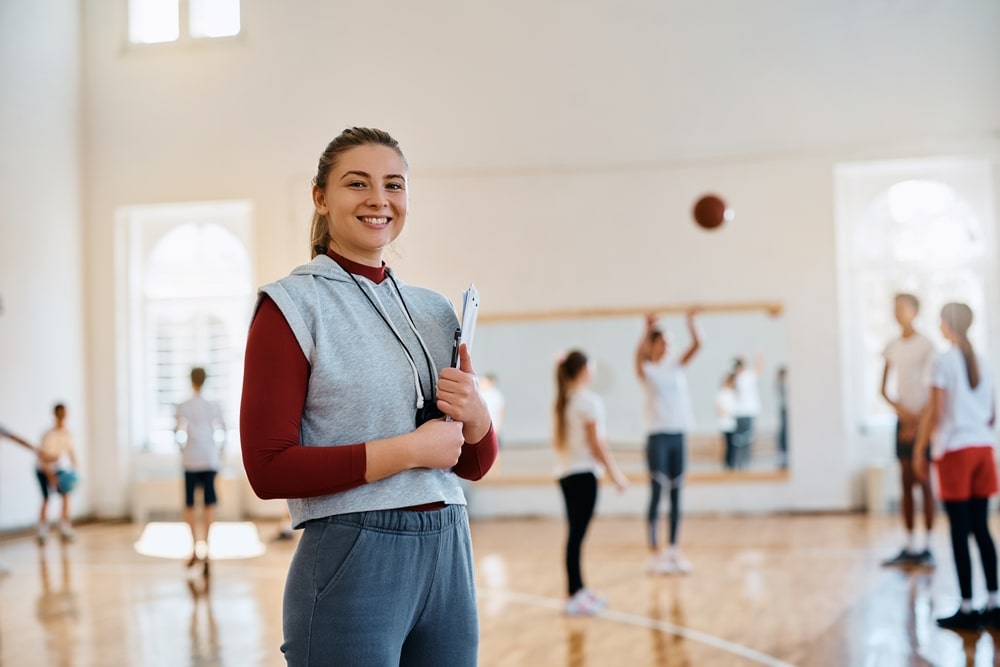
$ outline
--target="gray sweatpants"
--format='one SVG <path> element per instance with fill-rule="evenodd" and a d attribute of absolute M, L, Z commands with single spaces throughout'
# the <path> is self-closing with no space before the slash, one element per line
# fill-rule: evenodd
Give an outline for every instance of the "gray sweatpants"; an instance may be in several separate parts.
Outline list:
<path fill-rule="evenodd" d="M 465 505 L 452 505 L 433 511 L 385 510 L 339 515 L 307 522 L 290 565 L 284 593 L 283 616 L 284 642 L 281 648 L 289 667 L 440 667 L 472 667 L 477 664 L 478 627 L 470 533 Z"/>

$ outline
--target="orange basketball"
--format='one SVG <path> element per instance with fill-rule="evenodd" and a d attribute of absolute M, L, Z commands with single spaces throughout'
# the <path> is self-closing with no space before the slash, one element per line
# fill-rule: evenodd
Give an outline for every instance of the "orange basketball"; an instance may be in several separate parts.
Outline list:
<path fill-rule="evenodd" d="M 705 229 L 714 229 L 719 227 L 727 220 L 731 219 L 732 215 L 724 200 L 713 194 L 706 194 L 699 199 L 695 204 L 693 210 L 693 217 L 697 224 Z"/>

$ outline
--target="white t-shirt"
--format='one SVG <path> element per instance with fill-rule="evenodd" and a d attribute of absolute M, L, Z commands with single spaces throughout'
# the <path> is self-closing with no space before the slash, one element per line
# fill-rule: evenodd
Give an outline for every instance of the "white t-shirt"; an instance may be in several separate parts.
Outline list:
<path fill-rule="evenodd" d="M 604 438 L 606 433 L 605 409 L 602 399 L 592 391 L 585 389 L 579 389 L 571 395 L 566 407 L 566 446 L 562 449 L 557 449 L 557 459 L 556 475 L 560 477 L 581 472 L 592 472 L 600 477 L 604 468 L 594 457 L 587 439 L 586 424 L 595 423 L 598 438 Z"/>
<path fill-rule="evenodd" d="M 755 417 L 760 413 L 761 403 L 758 388 L 758 377 L 756 371 L 745 368 L 736 375 L 735 382 L 736 401 L 735 416 L 740 417 Z"/>
<path fill-rule="evenodd" d="M 200 471 L 218 470 L 221 465 L 220 445 L 215 441 L 215 428 L 225 428 L 220 405 L 205 399 L 199 394 L 177 406 L 176 416 L 181 425 L 181 429 L 187 433 L 187 440 L 182 449 L 182 457 L 184 469 L 191 472 Z"/>
<path fill-rule="evenodd" d="M 66 469 L 70 467 L 72 462 L 70 456 L 74 452 L 72 435 L 67 429 L 52 428 L 44 433 L 41 439 L 41 453 L 47 464 L 54 461 L 55 469 Z"/>
<path fill-rule="evenodd" d="M 694 419 L 684 367 L 675 361 L 665 359 L 658 362 L 643 361 L 644 386 L 647 392 L 647 413 L 650 434 L 665 433 L 685 433 L 693 427 Z"/>
<path fill-rule="evenodd" d="M 883 355 L 890 368 L 896 375 L 896 400 L 905 408 L 913 412 L 921 411 L 929 399 L 929 389 L 931 368 L 934 362 L 935 350 L 933 343 L 925 336 L 919 333 L 908 337 L 901 337 L 892 341 L 886 346 Z"/>
<path fill-rule="evenodd" d="M 938 426 L 935 442 L 937 455 L 969 447 L 997 445 L 994 427 L 989 424 L 994 415 L 995 398 L 993 380 L 987 361 L 977 355 L 980 380 L 975 390 L 970 387 L 964 358 L 958 347 L 952 347 L 936 356 L 933 367 L 932 386 L 946 390 L 945 403 Z"/>
<path fill-rule="evenodd" d="M 735 431 L 736 425 L 735 408 L 736 410 L 737 397 L 734 390 L 727 387 L 722 387 L 717 394 L 715 403 L 718 429 L 724 433 L 729 433 Z"/>

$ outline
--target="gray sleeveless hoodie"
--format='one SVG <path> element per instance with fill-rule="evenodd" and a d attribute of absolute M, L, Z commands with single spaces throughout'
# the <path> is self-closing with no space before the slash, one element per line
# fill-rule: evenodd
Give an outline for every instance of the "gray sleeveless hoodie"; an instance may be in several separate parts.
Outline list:
<path fill-rule="evenodd" d="M 429 377 L 425 354 L 407 319 L 392 280 L 387 277 L 379 286 L 361 276 L 355 276 L 359 286 L 348 272 L 326 255 L 319 255 L 287 276 L 260 289 L 271 298 L 283 314 L 310 365 L 309 383 L 300 426 L 300 442 L 307 446 L 338 446 L 400 435 L 414 430 L 418 396 L 413 367 L 391 329 L 375 310 L 375 306 L 392 323 L 412 356 L 426 399 L 430 400 L 440 369 L 449 365 L 457 318 L 451 303 L 442 295 L 431 290 L 406 285 L 395 278 L 415 326 L 430 353 L 435 377 Z M 288 500 L 294 526 L 309 520 L 344 513 L 397 508 L 441 501 L 450 504 L 466 504 L 457 476 L 448 471 L 422 468 L 407 470 L 375 482 L 327 496 Z"/>

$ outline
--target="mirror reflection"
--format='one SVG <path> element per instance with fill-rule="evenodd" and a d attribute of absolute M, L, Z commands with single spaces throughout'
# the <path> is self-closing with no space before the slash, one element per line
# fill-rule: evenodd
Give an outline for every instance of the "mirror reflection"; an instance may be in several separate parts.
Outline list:
<path fill-rule="evenodd" d="M 698 346 L 688 324 L 688 307 L 666 306 L 623 310 L 481 316 L 474 345 L 475 366 L 480 377 L 491 376 L 491 403 L 502 420 L 500 435 L 504 474 L 524 473 L 545 474 L 551 449 L 552 409 L 555 393 L 555 368 L 559 359 L 573 348 L 583 351 L 593 363 L 593 390 L 600 395 L 606 405 L 608 442 L 612 448 L 634 464 L 629 471 L 640 472 L 644 448 L 656 411 L 637 365 L 637 352 L 651 363 L 647 318 L 653 317 L 652 327 L 663 334 L 656 362 L 675 366 L 688 357 L 681 367 L 687 391 L 685 430 L 688 474 L 773 472 L 788 467 L 787 414 L 787 338 L 779 304 L 764 303 L 705 306 L 694 310 L 693 320 Z"/>

